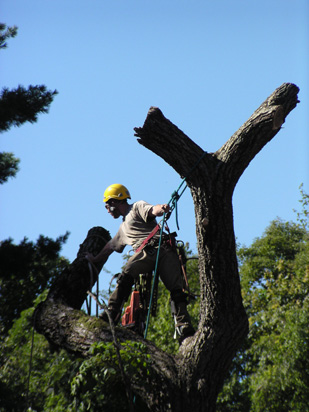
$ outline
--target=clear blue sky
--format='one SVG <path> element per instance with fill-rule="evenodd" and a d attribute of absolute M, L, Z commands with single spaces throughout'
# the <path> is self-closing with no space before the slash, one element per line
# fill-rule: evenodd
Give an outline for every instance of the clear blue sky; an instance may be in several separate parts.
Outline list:
<path fill-rule="evenodd" d="M 180 184 L 180 177 L 160 158 L 137 143 L 133 128 L 142 126 L 150 106 L 158 106 L 170 120 L 207 152 L 216 151 L 239 128 L 271 93 L 284 82 L 293 82 L 300 88 L 299 98 L 301 102 L 290 114 L 278 135 L 253 160 L 238 183 L 233 199 L 235 231 L 238 242 L 249 246 L 255 238 L 261 235 L 271 220 L 280 217 L 285 220 L 295 220 L 293 209 L 299 208 L 299 185 L 303 182 L 305 191 L 309 193 L 308 142 L 309 4 L 307 0 L 162 1 L 46 0 L 1 0 L 1 20 L 8 25 L 18 25 L 18 37 L 10 40 L 8 49 L 1 52 L 1 88 L 42 84 L 59 92 L 51 106 L 49 114 L 40 116 L 38 122 L 13 129 L 1 135 L 1 150 L 12 152 L 21 159 L 20 170 L 16 178 L 1 186 L 1 208 L 0 239 L 12 237 L 17 244 L 25 236 L 34 241 L 42 234 L 54 238 L 70 230 L 71 234 L 62 254 L 72 261 L 89 228 L 101 225 L 114 234 L 121 223 L 107 215 L 102 202 L 103 191 L 110 183 L 122 183 L 128 187 L 134 200 L 142 199 L 152 203 L 168 202 L 172 193 Z M 196 250 L 193 204 L 188 189 L 179 202 L 180 239 L 190 242 L 192 249 Z M 122 266 L 122 255 L 113 254 L 105 267 L 115 274 Z M 101 284 L 109 281 L 110 275 L 103 274 Z M 173 231 L 175 227 L 173 216 L 169 225 Z"/>

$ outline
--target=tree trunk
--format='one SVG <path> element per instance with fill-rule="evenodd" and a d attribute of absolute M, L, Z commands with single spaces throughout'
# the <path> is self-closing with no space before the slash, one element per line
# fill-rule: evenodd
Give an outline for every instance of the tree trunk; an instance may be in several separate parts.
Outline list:
<path fill-rule="evenodd" d="M 175 169 L 181 177 L 185 177 L 194 201 L 198 248 L 201 298 L 199 327 L 194 336 L 185 340 L 174 357 L 163 352 L 149 342 L 145 342 L 152 357 L 151 375 L 152 379 L 146 390 L 146 381 L 132 378 L 132 391 L 141 396 L 151 411 L 196 412 L 215 411 L 216 400 L 235 354 L 248 331 L 248 321 L 242 302 L 238 270 L 233 223 L 232 196 L 237 181 L 256 154 L 277 134 L 289 113 L 298 104 L 297 95 L 299 89 L 294 84 L 283 84 L 260 106 L 243 126 L 215 153 L 206 153 L 166 118 L 158 108 L 150 108 L 143 127 L 135 129 L 138 142 L 161 157 Z M 90 283 L 88 263 L 81 256 L 81 250 L 77 259 L 73 262 L 68 273 L 54 285 L 46 301 L 39 306 L 35 315 L 35 327 L 52 343 L 83 356 L 88 356 L 87 352 L 91 344 L 97 341 L 109 341 L 113 339 L 110 329 L 103 321 L 86 316 L 79 311 Z M 95 248 L 87 237 L 82 251 L 88 250 L 96 254 L 108 239 L 104 229 L 93 228 L 94 231 L 104 231 L 105 235 L 95 237 Z M 117 339 L 121 342 L 129 339 L 139 341 L 143 340 L 132 332 L 125 329 L 116 328 Z"/>

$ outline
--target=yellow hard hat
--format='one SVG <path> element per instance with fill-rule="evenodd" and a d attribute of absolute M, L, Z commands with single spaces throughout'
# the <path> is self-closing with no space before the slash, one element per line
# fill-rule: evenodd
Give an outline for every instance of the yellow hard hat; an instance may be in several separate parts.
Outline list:
<path fill-rule="evenodd" d="M 126 187 L 120 184 L 112 184 L 105 190 L 104 195 L 103 201 L 106 202 L 111 199 L 122 200 L 127 199 L 127 198 L 131 199 L 130 193 Z"/>

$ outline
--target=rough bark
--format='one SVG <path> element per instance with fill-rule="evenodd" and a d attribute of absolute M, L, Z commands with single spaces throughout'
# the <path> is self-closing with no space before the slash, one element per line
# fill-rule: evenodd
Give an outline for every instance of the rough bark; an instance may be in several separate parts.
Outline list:
<path fill-rule="evenodd" d="M 215 153 L 207 153 L 167 119 L 158 108 L 150 108 L 143 127 L 135 129 L 138 142 L 161 157 L 175 169 L 181 177 L 185 177 L 192 194 L 195 210 L 201 293 L 200 318 L 198 330 L 194 336 L 184 341 L 175 357 L 169 355 L 159 350 L 151 342 L 145 342 L 152 357 L 151 385 L 145 390 L 145 382 L 133 381 L 132 390 L 141 396 L 152 411 L 204 411 L 211 412 L 215 410 L 216 399 L 235 353 L 248 332 L 247 318 L 242 302 L 237 262 L 233 222 L 232 195 L 238 180 L 255 155 L 277 134 L 289 113 L 297 104 L 298 87 L 287 83 L 278 88 L 253 114 L 243 126 Z M 97 341 L 112 341 L 110 329 L 103 321 L 87 317 L 78 310 L 86 296 L 89 283 L 89 268 L 83 258 L 79 256 L 63 279 L 55 285 L 47 299 L 36 311 L 36 327 L 49 341 L 85 357 L 91 344 Z M 117 328 L 117 337 L 120 342 L 127 339 L 138 340 L 142 339 L 130 331 Z M 86 239 L 83 249 L 96 253 L 104 244 L 105 238 L 100 245 L 97 237 L 95 249 Z"/>

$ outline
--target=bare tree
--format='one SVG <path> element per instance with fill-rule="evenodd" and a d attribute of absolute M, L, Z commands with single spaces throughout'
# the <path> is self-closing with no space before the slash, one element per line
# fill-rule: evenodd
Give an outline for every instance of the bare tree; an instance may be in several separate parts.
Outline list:
<path fill-rule="evenodd" d="M 130 377 L 132 391 L 140 396 L 152 411 L 194 412 L 205 411 L 210 412 L 215 410 L 216 400 L 235 354 L 248 331 L 248 321 L 242 302 L 236 252 L 233 222 L 232 195 L 239 178 L 256 154 L 277 134 L 289 113 L 298 103 L 298 87 L 293 84 L 287 83 L 276 89 L 235 134 L 215 153 L 206 153 L 163 115 L 158 108 L 151 107 L 143 126 L 135 129 L 138 142 L 161 157 L 175 169 L 181 177 L 185 177 L 194 201 L 199 261 L 200 289 L 200 317 L 198 329 L 194 336 L 184 340 L 176 357 L 163 352 L 150 342 L 145 342 L 151 355 L 151 385 L 146 385 L 145 379 Z M 109 235 L 103 228 L 92 228 L 72 265 L 50 292 L 48 298 L 37 309 L 35 315 L 35 328 L 52 343 L 82 356 L 87 356 L 90 345 L 97 341 L 112 341 L 113 337 L 109 326 L 99 319 L 88 317 L 79 310 L 85 298 L 89 284 L 95 282 L 98 273 L 91 277 L 87 262 L 82 258 L 83 252 L 88 251 L 96 254 L 109 239 Z M 118 342 L 128 340 L 143 341 L 140 337 L 126 329 L 116 328 Z"/>

